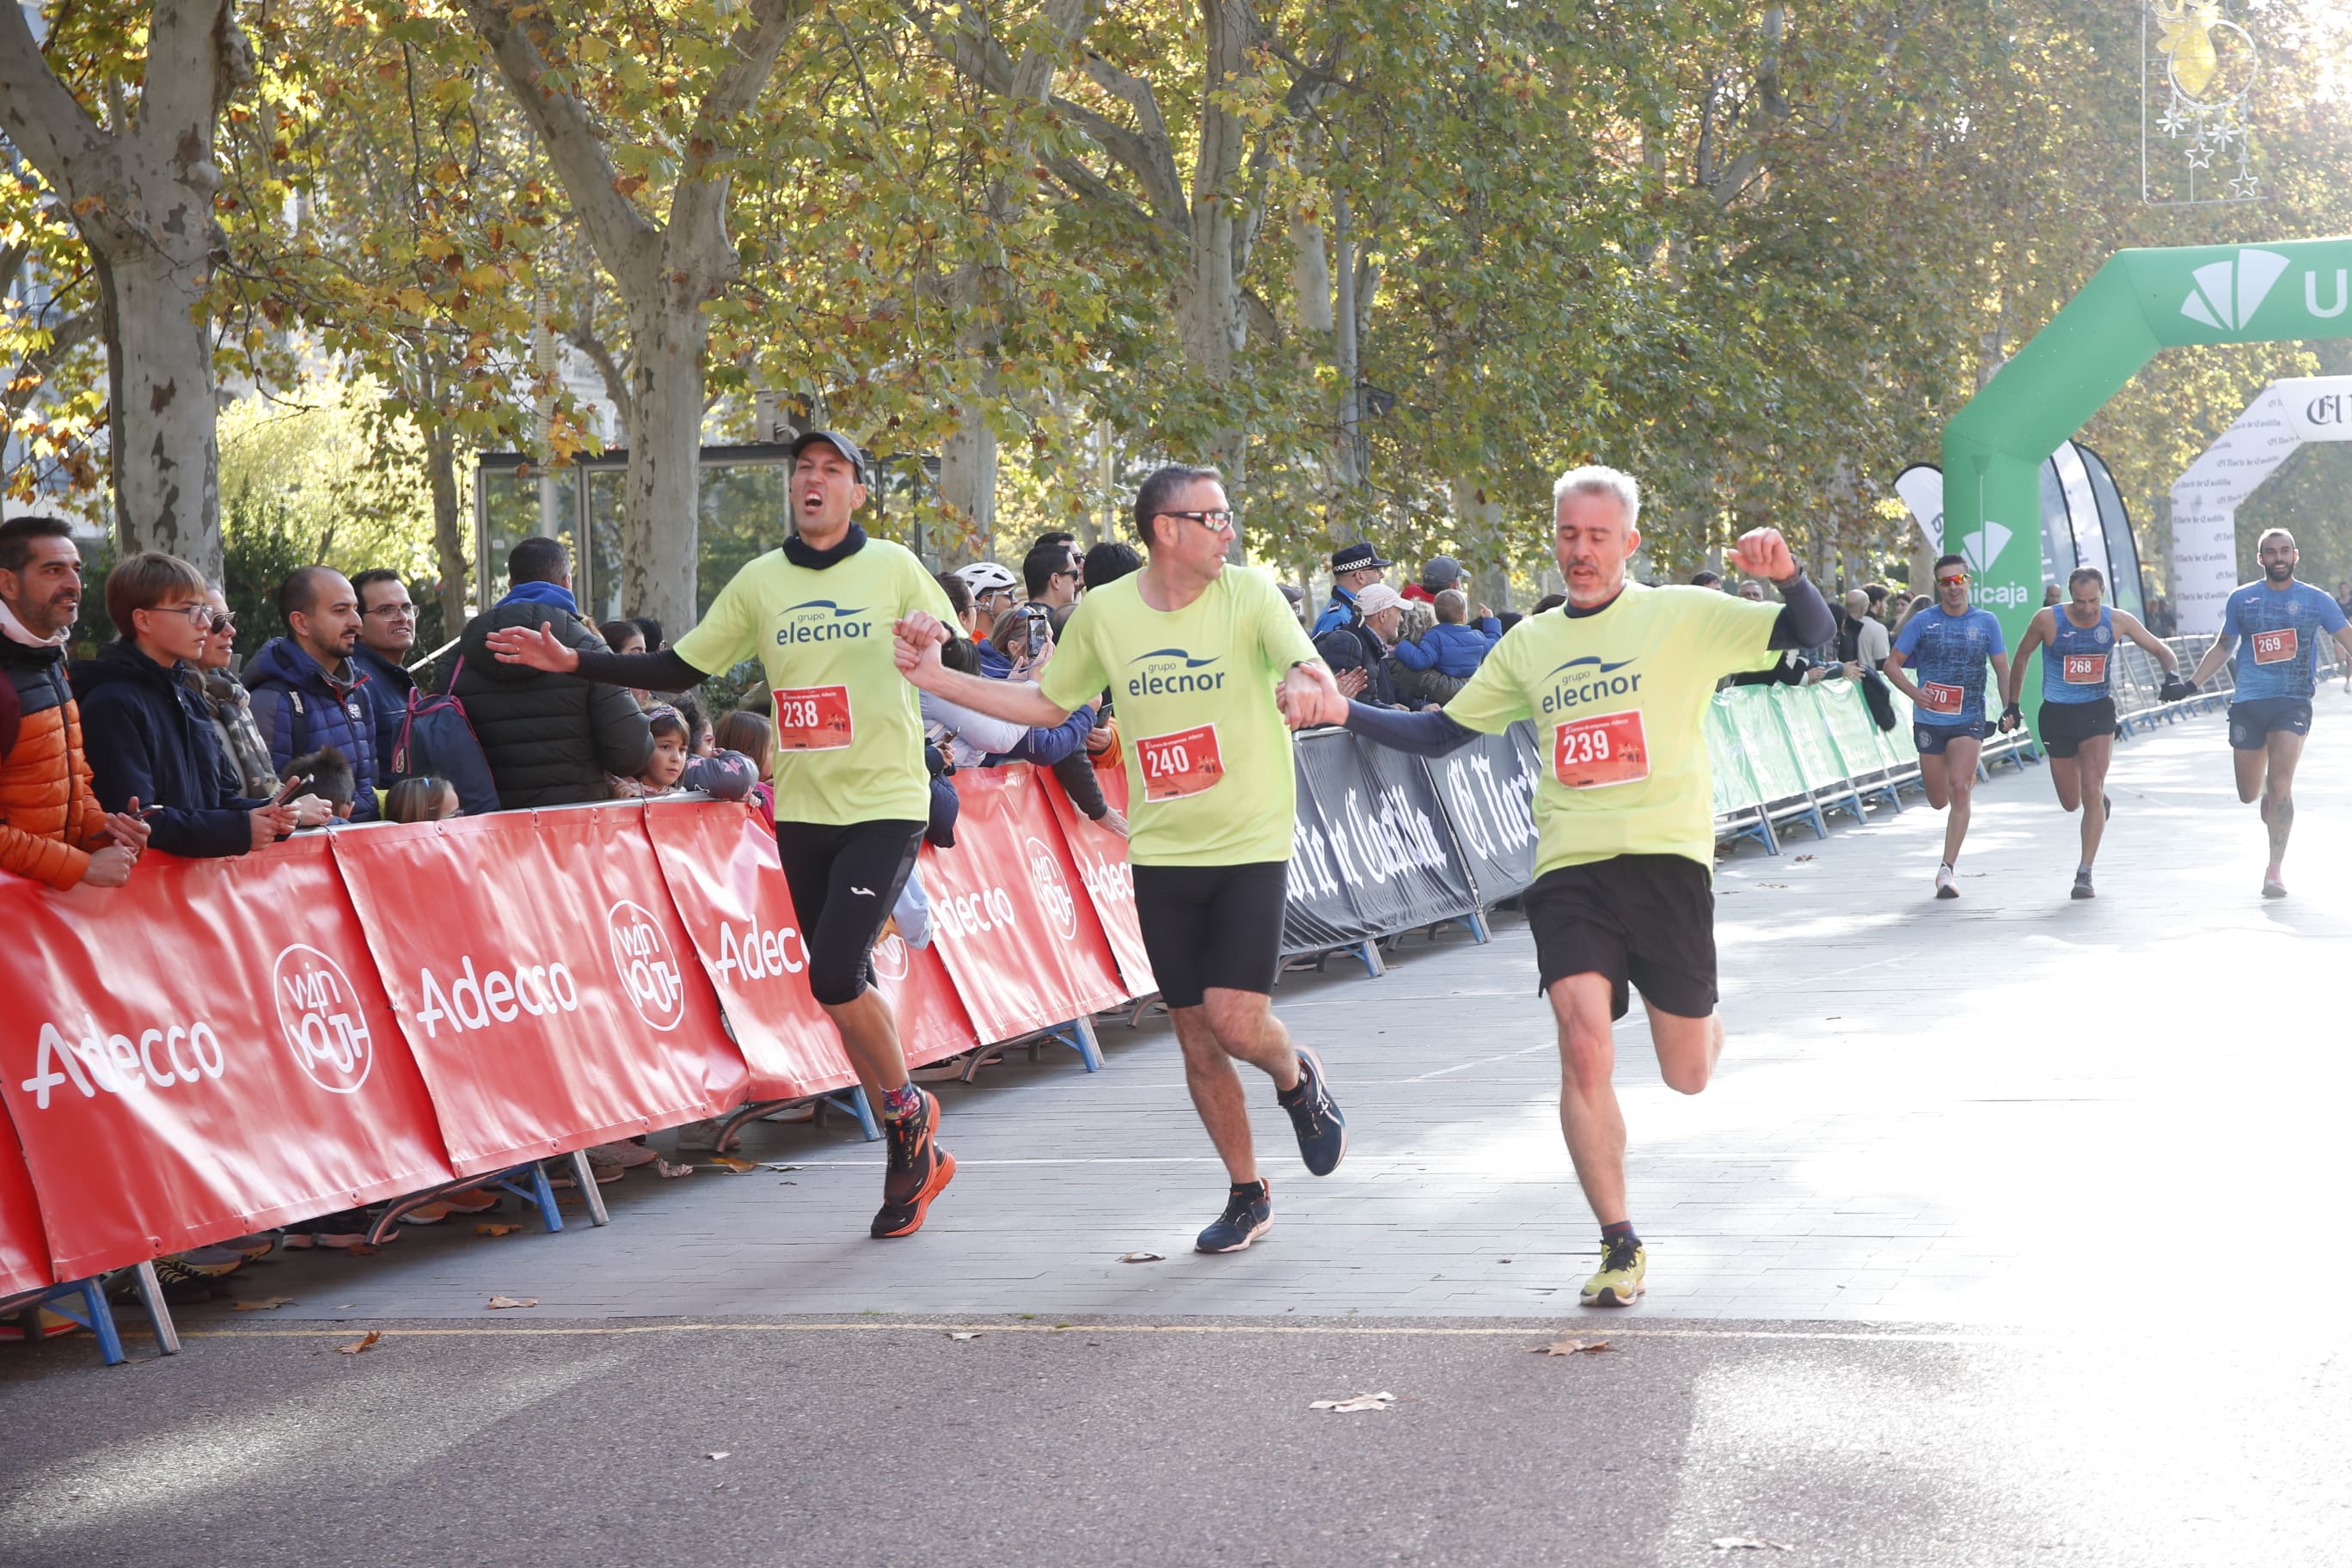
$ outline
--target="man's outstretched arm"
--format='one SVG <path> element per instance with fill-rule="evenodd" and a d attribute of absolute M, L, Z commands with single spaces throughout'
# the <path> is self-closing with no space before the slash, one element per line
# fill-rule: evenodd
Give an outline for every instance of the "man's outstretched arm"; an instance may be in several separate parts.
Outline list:
<path fill-rule="evenodd" d="M 1475 740 L 1480 732 L 1467 728 L 1441 710 L 1410 711 L 1376 707 L 1350 700 L 1344 723 L 1349 730 L 1391 749 L 1429 758 L 1443 756 Z"/>

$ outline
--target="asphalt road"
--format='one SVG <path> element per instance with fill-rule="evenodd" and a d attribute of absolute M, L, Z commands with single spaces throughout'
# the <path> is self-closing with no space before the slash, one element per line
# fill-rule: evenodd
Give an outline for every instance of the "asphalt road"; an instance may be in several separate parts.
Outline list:
<path fill-rule="evenodd" d="M 2038 1337 L 1844 1325 L 1665 1325 L 1583 1317 L 1567 1331 L 1608 1351 L 1556 1357 L 1529 1352 L 1560 1336 L 1559 1325 L 1002 1321 L 913 1326 L 885 1322 L 420 1324 L 347 1356 L 352 1331 L 231 1329 L 174 1358 L 100 1373 L 66 1344 L 0 1360 L 12 1471 L 0 1508 L 0 1562 L 13 1563 L 418 1568 L 444 1564 L 1671 1564 L 1748 1560 L 1920 1565 L 2342 1563 L 2352 1537 L 2352 1383 L 2341 1340 L 2287 1342 L 2245 1329 L 2243 1313 L 2197 1311 L 2163 1337 Z M 1385 1391 L 1389 1409 L 1329 1414 L 1311 1402 Z M 1719 1538 L 1786 1546 L 1718 1548 Z"/>

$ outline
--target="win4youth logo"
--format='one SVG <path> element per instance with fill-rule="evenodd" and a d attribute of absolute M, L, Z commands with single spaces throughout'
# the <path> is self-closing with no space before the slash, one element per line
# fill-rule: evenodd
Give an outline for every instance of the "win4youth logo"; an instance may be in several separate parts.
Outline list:
<path fill-rule="evenodd" d="M 2276 253 L 2256 248 L 2241 248 L 2231 260 L 2210 263 L 2193 270 L 2195 287 L 2181 305 L 2181 314 L 2203 325 L 2224 330 L 2243 329 L 2290 264 L 2288 258 Z"/>

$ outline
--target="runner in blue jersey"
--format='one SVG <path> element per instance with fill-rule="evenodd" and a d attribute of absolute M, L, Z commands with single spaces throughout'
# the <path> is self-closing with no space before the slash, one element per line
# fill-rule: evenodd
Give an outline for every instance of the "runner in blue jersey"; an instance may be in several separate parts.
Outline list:
<path fill-rule="evenodd" d="M 2241 801 L 2259 801 L 2272 854 L 2261 891 L 2265 898 L 2284 898 L 2282 866 L 2294 819 L 2292 781 L 2312 719 L 2315 661 L 2321 637 L 2332 637 L 2347 658 L 2352 660 L 2352 628 L 2342 608 L 2326 592 L 2294 578 L 2298 552 L 2291 532 L 2274 528 L 2263 534 L 2256 552 L 2264 576 L 2233 591 L 2227 602 L 2221 634 L 2200 662 L 2189 682 L 2192 690 L 2217 671 L 2224 659 L 2236 653 L 2229 731 Z"/>
<path fill-rule="evenodd" d="M 1934 563 L 1937 604 L 1914 614 L 1902 626 L 1883 671 L 1915 704 L 1915 741 L 1920 759 L 1922 783 L 1932 806 L 1948 812 L 1943 857 L 1934 878 L 1937 898 L 1958 898 L 1954 868 L 1969 824 L 1972 791 L 1987 722 L 1984 700 L 1985 671 L 1988 659 L 2005 686 L 2010 675 L 2005 641 L 1998 621 L 1990 612 L 1970 606 L 1969 573 L 1963 556 L 1947 553 Z M 2013 725 L 2005 715 L 1998 726 L 2004 733 Z M 1916 673 L 1916 682 L 1903 671 L 1907 665 Z"/>
<path fill-rule="evenodd" d="M 2105 575 L 2095 568 L 2083 566 L 2069 575 L 2069 602 L 2038 611 L 2021 637 L 2006 685 L 2004 720 L 2021 722 L 2020 699 L 2034 651 L 2046 645 L 2039 727 L 2040 743 L 2050 759 L 2051 776 L 2062 808 L 2071 814 L 2082 806 L 2081 855 L 2070 896 L 2077 900 L 2094 899 L 2093 866 L 2112 804 L 2103 789 L 2120 721 L 2113 695 L 2114 658 L 2124 639 L 2146 648 L 2164 668 L 2163 700 L 2176 700 L 2189 694 L 2173 651 L 2128 613 L 2103 606 Z"/>

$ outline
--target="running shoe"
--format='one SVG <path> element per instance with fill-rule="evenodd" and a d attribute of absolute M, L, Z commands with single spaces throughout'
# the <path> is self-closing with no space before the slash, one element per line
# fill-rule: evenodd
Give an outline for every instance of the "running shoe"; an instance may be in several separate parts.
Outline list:
<path fill-rule="evenodd" d="M 248 1260 L 243 1253 L 219 1247 L 206 1247 L 188 1250 L 173 1255 L 173 1260 L 192 1272 L 215 1279 L 224 1279 L 236 1272 Z"/>
<path fill-rule="evenodd" d="M 2274 875 L 2265 877 L 2261 891 L 2262 896 L 2267 899 L 2283 899 L 2288 896 L 2288 891 L 2280 879 Z"/>
<path fill-rule="evenodd" d="M 71 1319 L 53 1310 L 43 1309 L 32 1315 L 36 1318 L 36 1332 L 38 1338 L 44 1340 L 76 1331 L 81 1326 Z M 20 1312 L 0 1321 L 0 1343 L 23 1342 L 26 1336 L 24 1322 L 25 1314 Z"/>
<path fill-rule="evenodd" d="M 1227 1253 L 1244 1250 L 1271 1228 L 1270 1183 L 1260 1181 L 1254 1189 L 1234 1187 L 1222 1215 L 1197 1237 L 1196 1250 L 1206 1253 Z"/>
<path fill-rule="evenodd" d="M 655 1163 L 659 1157 L 656 1151 L 642 1143 L 625 1140 L 590 1147 L 587 1152 L 591 1165 L 625 1170 Z"/>
<path fill-rule="evenodd" d="M 1319 1176 L 1329 1174 L 1343 1159 L 1347 1142 L 1344 1118 L 1329 1092 L 1318 1055 L 1302 1046 L 1297 1050 L 1301 1078 L 1290 1091 L 1277 1091 L 1277 1101 L 1291 1118 L 1304 1164 L 1312 1174 Z"/>
<path fill-rule="evenodd" d="M 1586 1306 L 1630 1307 L 1645 1289 L 1646 1256 L 1644 1247 L 1636 1240 L 1619 1239 L 1605 1246 L 1601 1269 L 1584 1283 L 1579 1299 Z"/>
<path fill-rule="evenodd" d="M 1939 864 L 1934 878 L 1935 897 L 1938 899 L 1955 899 L 1959 896 L 1955 882 L 1954 868 L 1948 865 Z"/>
<path fill-rule="evenodd" d="M 909 1236 L 922 1227 L 929 1205 L 950 1181 L 957 1166 L 952 1155 L 936 1143 L 935 1134 L 940 1114 L 939 1100 L 926 1090 L 918 1089 L 922 1103 L 915 1114 L 885 1122 L 888 1149 L 884 1201 L 869 1229 L 875 1239 Z"/>
<path fill-rule="evenodd" d="M 222 1291 L 212 1279 L 183 1266 L 169 1257 L 155 1259 L 152 1266 L 165 1305 L 173 1307 L 197 1305 L 214 1300 Z M 125 1268 L 109 1280 L 108 1294 L 110 1300 L 123 1305 L 140 1300 L 136 1271 Z"/>
<path fill-rule="evenodd" d="M 2070 897 L 2075 900 L 2088 900 L 2095 898 L 2092 871 L 2088 868 L 2078 868 L 2074 877 Z"/>

